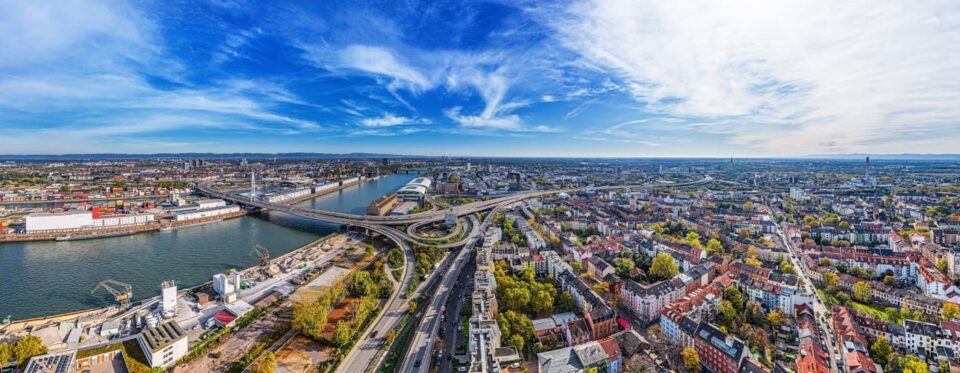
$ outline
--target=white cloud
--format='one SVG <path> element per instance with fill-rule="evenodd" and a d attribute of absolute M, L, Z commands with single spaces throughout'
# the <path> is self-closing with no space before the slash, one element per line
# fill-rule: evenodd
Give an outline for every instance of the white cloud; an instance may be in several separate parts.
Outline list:
<path fill-rule="evenodd" d="M 389 127 L 420 124 L 428 124 L 431 122 L 426 119 L 409 118 L 402 116 L 397 116 L 391 113 L 387 113 L 382 116 L 375 118 L 365 118 L 360 121 L 360 125 L 367 127 Z"/>
<path fill-rule="evenodd" d="M 355 45 L 344 48 L 340 53 L 339 60 L 341 66 L 394 78 L 393 82 L 413 90 L 429 89 L 432 85 L 425 76 L 415 69 L 399 61 L 392 52 L 385 48 L 361 45 Z"/>
<path fill-rule="evenodd" d="M 731 144 L 754 147 L 778 154 L 867 151 L 894 152 L 913 151 L 903 139 L 955 135 L 960 129 L 960 9 L 956 2 L 870 1 L 705 1 L 679 2 L 619 0 L 578 2 L 562 13 L 542 14 L 558 31 L 560 43 L 581 54 L 586 62 L 620 77 L 633 96 L 645 104 L 644 112 L 705 121 L 730 120 L 715 130 L 731 134 Z M 955 144 L 941 140 L 923 151 L 956 152 Z"/>

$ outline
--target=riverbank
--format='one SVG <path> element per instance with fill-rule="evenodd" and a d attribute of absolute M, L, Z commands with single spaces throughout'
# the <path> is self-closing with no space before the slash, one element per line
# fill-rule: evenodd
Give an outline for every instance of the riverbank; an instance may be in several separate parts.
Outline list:
<path fill-rule="evenodd" d="M 371 178 L 362 178 L 356 181 L 343 184 L 338 187 L 320 191 L 316 193 L 309 194 L 305 196 L 294 198 L 281 203 L 286 204 L 292 205 L 306 201 L 336 192 L 338 192 L 350 187 L 359 185 L 366 182 L 371 182 L 380 179 L 380 176 L 376 176 Z"/>
<path fill-rule="evenodd" d="M 125 308 L 114 306 L 87 309 L 47 316 L 37 317 L 13 321 L 7 325 L 0 325 L 0 336 L 14 335 L 27 331 L 45 328 L 63 322 L 77 322 L 84 325 L 99 325 L 105 321 L 125 314 L 129 314 L 148 309 L 160 300 L 159 295 L 134 302 L 129 306 Z M 326 242 L 339 235 L 336 233 L 331 233 L 298 248 L 271 259 L 270 265 L 281 266 L 295 256 L 299 255 L 310 256 L 311 250 L 328 252 L 334 249 Z M 212 286 L 212 281 L 207 281 L 199 284 L 178 290 L 178 296 L 182 297 L 200 288 Z M 259 265 L 253 265 L 240 270 L 242 278 L 248 278 L 262 269 Z"/>

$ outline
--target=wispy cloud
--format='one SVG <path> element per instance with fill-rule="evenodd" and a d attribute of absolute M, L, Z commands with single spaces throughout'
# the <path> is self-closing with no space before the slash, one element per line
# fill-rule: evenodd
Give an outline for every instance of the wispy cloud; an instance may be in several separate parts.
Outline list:
<path fill-rule="evenodd" d="M 909 138 L 914 129 L 960 127 L 960 74 L 956 74 L 960 50 L 960 8 L 955 3 L 894 1 L 881 4 L 870 1 L 829 2 L 752 1 L 740 2 L 581 1 L 558 13 L 554 7 L 541 15 L 554 25 L 564 46 L 579 52 L 587 63 L 618 75 L 647 112 L 682 118 L 728 119 L 745 125 L 731 127 L 730 145 L 745 145 L 781 154 L 826 151 L 878 151 L 911 151 L 887 135 L 893 131 Z M 930 151 L 956 151 L 946 141 Z M 825 138 L 832 139 L 832 146 L 822 145 Z"/>
<path fill-rule="evenodd" d="M 431 124 L 430 120 L 422 118 L 409 118 L 401 116 L 397 116 L 392 113 L 386 113 L 382 116 L 374 118 L 364 118 L 358 123 L 365 127 L 389 127 L 409 125 L 418 125 Z"/>

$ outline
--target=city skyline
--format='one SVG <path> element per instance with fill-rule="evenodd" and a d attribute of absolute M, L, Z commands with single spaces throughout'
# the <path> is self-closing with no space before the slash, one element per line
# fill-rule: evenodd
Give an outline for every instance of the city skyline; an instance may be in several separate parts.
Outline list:
<path fill-rule="evenodd" d="M 173 4 L 80 0 L 54 4 L 8 4 L 0 19 L 0 146 L 2 154 L 242 152 L 381 153 L 413 155 L 557 157 L 780 157 L 864 153 L 953 153 L 960 134 L 960 73 L 960 6 L 951 3 L 785 2 L 666 4 L 655 2 L 474 2 L 435 4 L 412 2 L 397 7 L 355 2 L 321 4 L 214 2 Z"/>

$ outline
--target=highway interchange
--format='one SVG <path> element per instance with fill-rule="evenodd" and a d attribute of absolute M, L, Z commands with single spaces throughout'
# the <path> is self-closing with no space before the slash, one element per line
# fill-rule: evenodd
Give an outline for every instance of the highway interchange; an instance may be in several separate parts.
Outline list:
<path fill-rule="evenodd" d="M 370 216 L 311 209 L 284 204 L 255 201 L 217 190 L 204 183 L 197 187 L 201 193 L 241 205 L 286 213 L 326 222 L 361 228 L 379 233 L 392 240 L 404 251 L 404 267 L 403 278 L 388 299 L 386 306 L 339 365 L 336 372 L 363 372 L 374 371 L 381 365 L 386 354 L 379 354 L 385 346 L 384 340 L 388 332 L 396 329 L 409 309 L 409 300 L 418 298 L 439 275 L 440 284 L 427 303 L 427 308 L 402 361 L 403 372 L 426 372 L 432 364 L 428 361 L 441 323 L 441 315 L 450 293 L 474 245 L 478 242 L 482 232 L 492 223 L 493 211 L 480 224 L 472 214 L 488 210 L 497 210 L 532 197 L 573 191 L 566 190 L 532 191 L 512 194 L 443 209 L 438 209 L 402 216 Z M 391 227 L 401 225 L 423 225 L 444 220 L 449 213 L 458 217 L 458 224 L 467 224 L 470 230 L 460 241 L 444 244 L 433 244 L 410 232 L 404 232 Z M 409 243 L 451 249 L 462 248 L 447 256 L 446 260 L 412 293 L 402 298 L 402 293 L 408 289 L 414 273 L 414 252 Z M 592 190 L 609 190 L 657 186 L 664 187 L 677 187 L 701 185 L 715 180 L 707 174 L 703 179 L 682 183 L 653 183 L 638 185 L 617 185 L 593 187 Z"/>

